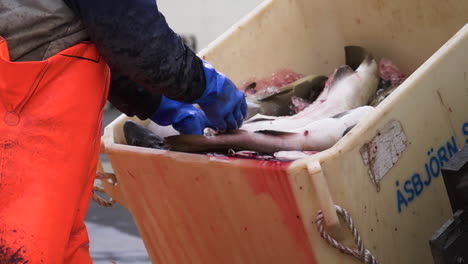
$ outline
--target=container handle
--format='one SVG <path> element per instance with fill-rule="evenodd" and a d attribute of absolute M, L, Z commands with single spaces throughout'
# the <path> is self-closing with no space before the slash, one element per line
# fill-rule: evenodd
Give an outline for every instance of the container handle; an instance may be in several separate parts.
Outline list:
<path fill-rule="evenodd" d="M 318 203 L 323 215 L 325 224 L 326 227 L 329 231 L 337 240 L 341 240 L 344 237 L 341 235 L 341 226 L 339 217 L 336 211 L 334 203 L 330 192 L 328 186 L 326 179 L 324 175 L 319 161 L 314 161 L 307 164 L 307 168 Z"/>
<path fill-rule="evenodd" d="M 104 187 L 94 186 L 92 195 L 92 199 L 98 204 L 103 207 L 112 207 L 117 202 L 126 207 L 124 200 L 122 197 L 120 189 L 118 187 L 118 183 L 115 174 L 111 173 L 106 173 L 103 167 L 101 159 L 99 157 L 98 162 L 98 166 L 96 174 L 96 179 L 100 180 L 103 186 Z M 99 196 L 96 192 L 100 192 L 105 193 L 111 197 L 111 200 L 106 200 Z M 100 148 L 100 153 L 105 154 L 105 147 L 102 141 L 101 143 Z"/>
<path fill-rule="evenodd" d="M 98 186 L 94 186 L 93 188 L 92 199 L 99 205 L 103 207 L 113 207 L 116 202 L 117 201 L 112 198 L 114 196 L 110 195 L 108 196 L 112 196 L 110 200 L 106 200 L 98 195 L 97 194 L 96 192 L 108 193 L 107 192 L 103 187 Z M 99 179 L 104 185 L 104 182 L 109 182 L 106 180 L 110 179 L 112 180 L 115 176 L 115 175 L 107 173 L 99 172 L 98 172 L 96 174 L 96 179 Z M 101 163 L 101 161 L 98 162 Z M 103 165 L 98 165 L 101 166 Z"/>
<path fill-rule="evenodd" d="M 378 260 L 374 257 L 370 251 L 365 247 L 357 229 L 354 225 L 352 218 L 347 211 L 343 208 L 337 205 L 334 205 L 336 212 L 340 215 L 347 225 L 353 236 L 355 244 L 357 245 L 357 248 L 352 248 L 344 245 L 337 241 L 334 237 L 330 236 L 324 228 L 323 223 L 324 214 L 319 209 L 316 219 L 317 228 L 322 238 L 330 245 L 335 248 L 340 250 L 341 253 L 347 254 L 354 257 L 358 259 L 362 262 L 366 264 L 379 264 Z"/>

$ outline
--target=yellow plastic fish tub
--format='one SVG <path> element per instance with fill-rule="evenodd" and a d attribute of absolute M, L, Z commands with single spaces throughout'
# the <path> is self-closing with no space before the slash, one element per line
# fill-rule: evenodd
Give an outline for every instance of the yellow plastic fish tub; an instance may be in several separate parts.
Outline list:
<path fill-rule="evenodd" d="M 352 219 L 366 249 L 381 263 L 433 263 L 428 242 L 432 235 L 452 214 L 441 173 L 442 165 L 468 141 L 468 24 L 468 1 L 464 0 L 397 0 L 391 1 L 369 0 L 267 0 L 201 52 L 201 56 L 242 86 L 247 80 L 268 76 L 279 69 L 288 68 L 303 74 L 331 74 L 335 68 L 344 63 L 344 45 L 360 45 L 369 50 L 376 59 L 387 57 L 394 61 L 409 77 L 402 85 L 331 149 L 310 157 L 290 163 L 227 158 L 147 149 L 125 145 L 122 126 L 127 117 L 122 115 L 106 128 L 103 138 L 104 152 L 108 155 L 117 179 L 115 185 L 105 181 L 106 192 L 131 211 L 152 261 L 156 263 L 201 263 L 205 264 L 250 263 L 326 263 L 363 263 L 359 259 L 342 253 L 323 240 L 318 230 L 320 223 L 339 243 L 356 248 L 346 224 L 336 212 L 334 205 L 344 208 Z M 316 219 L 319 210 L 323 210 L 324 222 Z"/>

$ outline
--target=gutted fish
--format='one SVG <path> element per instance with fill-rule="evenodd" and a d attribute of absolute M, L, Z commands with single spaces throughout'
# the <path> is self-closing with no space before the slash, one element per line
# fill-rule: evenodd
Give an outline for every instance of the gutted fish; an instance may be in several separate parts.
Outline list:
<path fill-rule="evenodd" d="M 273 153 L 281 151 L 321 151 L 332 147 L 352 127 L 358 123 L 361 119 L 369 114 L 374 108 L 370 106 L 363 106 L 358 108 L 341 113 L 332 117 L 314 121 L 301 128 L 294 128 L 287 131 L 280 131 L 268 130 L 267 126 L 261 130 L 253 132 L 242 130 L 235 130 L 228 134 L 224 134 L 210 137 L 195 135 L 186 135 L 172 136 L 165 139 L 165 142 L 168 146 L 170 150 L 186 152 L 199 152 L 216 151 L 229 149 L 238 150 L 249 150 L 264 153 Z"/>
<path fill-rule="evenodd" d="M 135 127 L 136 123 L 128 125 L 126 137 L 129 144 L 160 148 L 168 148 L 174 151 L 204 153 L 223 153 L 229 156 L 255 159 L 291 161 L 309 156 L 317 152 L 325 150 L 333 146 L 363 118 L 372 112 L 374 108 L 367 105 L 375 97 L 378 86 L 391 86 L 395 83 L 396 77 L 390 80 L 379 79 L 379 68 L 372 56 L 363 48 L 356 46 L 345 46 L 346 64 L 336 69 L 332 75 L 328 78 L 324 76 L 307 76 L 281 87 L 263 85 L 261 89 L 257 90 L 257 84 L 253 83 L 246 88 L 247 99 L 250 116 L 256 114 L 252 118 L 248 118 L 240 129 L 224 134 L 209 133 L 204 136 L 194 135 L 176 135 L 177 131 L 167 131 L 160 127 L 152 128 L 159 135 L 164 134 L 164 142 L 154 134 L 142 127 Z M 385 69 L 386 76 L 397 76 L 396 72 L 387 62 Z M 295 115 L 289 116 L 292 109 L 296 111 Z M 385 94 L 378 94 L 380 99 Z M 391 93 L 392 89 L 384 89 Z"/>
<path fill-rule="evenodd" d="M 276 116 L 285 116 L 293 114 L 291 107 L 293 104 L 293 99 L 300 98 L 305 101 L 314 101 L 319 95 L 324 88 L 327 77 L 325 76 L 310 75 L 300 79 L 290 84 L 280 88 L 276 88 L 273 92 L 249 95 L 246 98 L 248 106 L 248 114 L 247 119 L 257 114 Z"/>
<path fill-rule="evenodd" d="M 309 157 L 319 152 L 316 151 L 280 151 L 273 154 L 274 158 L 281 161 L 292 161 L 300 159 Z"/>
<path fill-rule="evenodd" d="M 245 122 L 241 129 L 253 132 L 267 128 L 270 130 L 287 132 L 292 129 L 303 127 L 317 120 L 333 116 L 339 113 L 353 109 L 367 104 L 376 91 L 379 79 L 377 63 L 369 53 L 363 48 L 354 46 L 345 47 L 347 64 L 338 68 L 329 86 L 326 86 L 318 98 L 309 106 L 297 115 L 280 117 L 257 114 Z"/>

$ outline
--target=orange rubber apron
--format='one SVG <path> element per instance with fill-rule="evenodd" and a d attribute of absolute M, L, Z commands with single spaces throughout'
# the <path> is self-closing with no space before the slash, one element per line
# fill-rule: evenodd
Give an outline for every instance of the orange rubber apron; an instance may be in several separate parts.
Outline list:
<path fill-rule="evenodd" d="M 109 69 L 93 44 L 84 42 L 67 49 L 44 61 L 32 62 L 10 62 L 6 40 L 0 37 L 0 263 L 26 263 L 31 264 L 42 263 L 46 264 L 63 263 L 81 264 L 92 263 L 89 253 L 89 242 L 84 220 L 93 186 L 100 143 L 103 109 L 107 97 L 110 73 Z"/>

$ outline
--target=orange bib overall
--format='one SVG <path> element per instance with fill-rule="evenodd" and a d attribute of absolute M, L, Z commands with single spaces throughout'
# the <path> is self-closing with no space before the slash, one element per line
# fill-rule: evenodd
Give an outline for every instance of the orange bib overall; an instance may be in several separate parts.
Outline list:
<path fill-rule="evenodd" d="M 99 151 L 103 109 L 107 97 L 110 73 L 109 69 L 93 44 L 84 42 L 67 49 L 44 61 L 30 62 L 10 62 L 7 42 L 0 37 L 0 263 L 26 263 L 31 264 L 42 263 L 46 264 L 65 263 L 81 264 L 92 263 L 89 253 L 89 243 L 84 220 L 88 206 L 93 185 Z"/>

